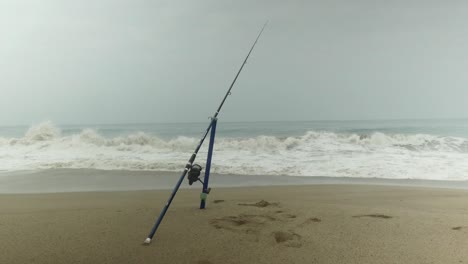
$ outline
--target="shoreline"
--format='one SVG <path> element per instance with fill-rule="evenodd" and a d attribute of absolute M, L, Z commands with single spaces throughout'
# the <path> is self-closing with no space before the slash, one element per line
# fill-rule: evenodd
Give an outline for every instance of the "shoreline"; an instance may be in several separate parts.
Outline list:
<path fill-rule="evenodd" d="M 168 190 L 173 188 L 180 176 L 179 172 L 155 171 L 98 170 L 94 169 L 46 169 L 48 170 L 4 172 L 0 173 L 0 194 L 29 193 L 99 192 L 106 191 L 129 191 L 152 190 Z M 404 186 L 412 187 L 459 189 L 468 190 L 468 181 L 425 180 L 417 179 L 394 179 L 372 178 L 333 177 L 313 176 L 282 176 L 260 175 L 239 175 L 217 174 L 213 173 L 210 178 L 210 185 L 214 188 L 273 186 L 308 185 L 344 185 Z M 196 183 L 192 186 L 187 185 L 186 180 L 182 184 L 181 189 L 197 189 L 202 186 Z"/>

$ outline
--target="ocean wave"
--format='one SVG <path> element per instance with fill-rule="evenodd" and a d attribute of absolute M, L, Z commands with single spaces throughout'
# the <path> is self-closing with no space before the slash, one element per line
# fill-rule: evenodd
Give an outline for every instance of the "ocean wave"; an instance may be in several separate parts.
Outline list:
<path fill-rule="evenodd" d="M 387 134 L 376 132 L 369 135 L 364 135 L 340 133 L 309 131 L 304 136 L 292 137 L 260 136 L 252 138 L 219 138 L 216 145 L 223 149 L 238 150 L 275 152 L 285 150 L 303 149 L 310 146 L 326 149 L 335 148 L 364 148 L 373 149 L 387 147 L 403 148 L 412 151 L 448 151 L 468 153 L 468 139 L 457 137 L 446 137 L 424 134 Z M 61 136 L 61 130 L 48 121 L 30 128 L 22 138 L 0 138 L 0 145 L 30 145 L 46 143 L 72 147 L 77 147 L 81 145 L 90 145 L 98 147 L 147 146 L 158 149 L 182 151 L 193 149 L 200 139 L 180 136 L 174 139 L 164 140 L 158 137 L 141 132 L 137 132 L 133 134 L 111 138 L 106 138 L 93 129 L 84 129 L 78 134 L 67 136 Z"/>
<path fill-rule="evenodd" d="M 315 131 L 310 131 L 300 136 L 280 137 L 267 135 L 247 138 L 217 137 L 215 147 L 215 155 L 213 159 L 213 171 L 218 173 L 264 175 L 329 176 L 356 177 L 406 178 L 441 179 L 468 179 L 468 165 L 465 161 L 468 157 L 468 139 L 459 137 L 447 137 L 425 134 L 388 134 L 376 132 L 364 135 Z M 21 138 L 0 138 L 0 170 L 48 169 L 53 168 L 81 168 L 141 170 L 160 170 L 177 171 L 181 169 L 198 143 L 198 138 L 180 136 L 172 139 L 163 139 L 156 136 L 141 132 L 109 138 L 92 129 L 84 129 L 78 133 L 66 136 L 50 121 L 31 127 Z M 203 164 L 207 153 L 207 143 L 199 152 L 197 161 Z"/>

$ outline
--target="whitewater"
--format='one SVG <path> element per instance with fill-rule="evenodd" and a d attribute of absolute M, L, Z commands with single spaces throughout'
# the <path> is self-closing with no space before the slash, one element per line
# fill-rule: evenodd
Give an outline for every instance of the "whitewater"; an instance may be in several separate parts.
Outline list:
<path fill-rule="evenodd" d="M 278 122 L 266 124 L 243 123 L 225 124 L 225 129 L 219 129 L 216 141 L 212 167 L 213 172 L 221 174 L 307 176 L 351 177 L 401 179 L 468 180 L 468 138 L 460 134 L 450 135 L 439 133 L 420 133 L 423 126 L 415 126 L 408 128 L 408 124 L 394 124 L 385 126 L 382 122 L 363 125 L 363 123 L 315 123 L 305 122 L 299 123 Z M 7 128 L 0 129 L 0 167 L 0 171 L 36 170 L 62 168 L 87 168 L 107 170 L 119 170 L 180 171 L 195 148 L 201 135 L 203 124 L 136 125 L 105 127 L 59 127 L 49 121 L 29 127 L 20 136 L 18 131 L 7 134 Z M 207 151 L 207 143 L 200 151 L 196 162 L 204 167 Z M 433 132 L 436 126 L 425 124 L 427 132 Z"/>

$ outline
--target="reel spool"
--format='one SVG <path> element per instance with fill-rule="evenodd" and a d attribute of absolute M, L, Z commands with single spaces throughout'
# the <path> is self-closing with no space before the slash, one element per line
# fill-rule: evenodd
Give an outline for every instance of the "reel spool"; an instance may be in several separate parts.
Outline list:
<path fill-rule="evenodd" d="M 200 165 L 196 164 L 193 164 L 189 172 L 187 177 L 189 182 L 189 185 L 192 185 L 194 182 L 201 181 L 199 178 L 202 170 L 202 168 Z"/>

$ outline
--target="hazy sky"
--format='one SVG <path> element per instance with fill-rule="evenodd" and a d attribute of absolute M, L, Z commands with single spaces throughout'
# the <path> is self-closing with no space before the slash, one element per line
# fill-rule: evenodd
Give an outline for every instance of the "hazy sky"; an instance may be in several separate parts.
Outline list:
<path fill-rule="evenodd" d="M 249 0 L 219 1 L 84 0 L 0 0 L 0 125 L 29 124 L 49 120 L 58 123 L 97 123 L 205 121 L 214 112 L 264 21 L 270 22 L 219 117 L 226 121 L 411 118 L 468 118 L 468 1 L 349 1 L 255 1 Z"/>

